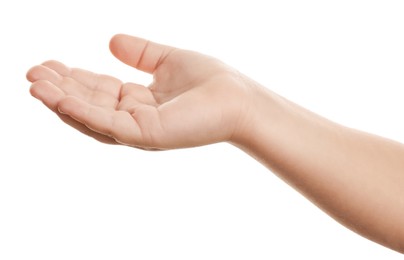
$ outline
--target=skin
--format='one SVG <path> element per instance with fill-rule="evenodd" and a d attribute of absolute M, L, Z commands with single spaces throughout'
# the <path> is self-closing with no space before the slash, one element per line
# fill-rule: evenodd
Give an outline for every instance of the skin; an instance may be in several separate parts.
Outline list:
<path fill-rule="evenodd" d="M 30 90 L 32 95 L 41 101 L 65 122 L 85 134 L 105 143 L 126 145 L 148 150 L 161 150 L 199 146 L 219 142 L 230 142 L 258 160 L 299 191 L 337 221 L 365 237 L 404 254 L 404 145 L 394 141 L 345 127 L 330 121 L 299 106 L 272 92 L 223 63 L 211 57 L 194 52 L 170 47 L 127 35 L 116 35 L 110 41 L 110 50 L 119 60 L 137 69 L 153 75 L 153 81 L 148 87 L 132 83 L 123 83 L 115 78 L 75 68 L 70 68 L 57 61 L 48 61 L 29 70 L 26 76 L 32 84 Z"/>

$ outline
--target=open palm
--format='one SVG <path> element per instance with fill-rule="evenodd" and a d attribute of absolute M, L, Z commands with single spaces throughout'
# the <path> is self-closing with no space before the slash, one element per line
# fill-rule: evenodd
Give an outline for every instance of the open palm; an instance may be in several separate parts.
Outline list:
<path fill-rule="evenodd" d="M 57 114 L 67 123 L 84 133 L 104 142 L 112 143 L 116 142 L 146 149 L 166 149 L 201 145 L 223 141 L 230 141 L 236 133 L 248 105 L 247 93 L 249 88 L 245 86 L 245 80 L 240 80 L 241 75 L 216 59 L 194 52 L 177 49 L 126 35 L 117 35 L 111 40 L 110 49 L 115 56 L 125 63 L 137 69 L 153 74 L 155 80 L 147 87 L 133 83 L 124 83 L 113 77 L 94 73 L 80 69 L 72 69 L 56 61 L 49 61 L 34 67 L 28 72 L 27 77 L 32 83 L 31 93 Z"/>

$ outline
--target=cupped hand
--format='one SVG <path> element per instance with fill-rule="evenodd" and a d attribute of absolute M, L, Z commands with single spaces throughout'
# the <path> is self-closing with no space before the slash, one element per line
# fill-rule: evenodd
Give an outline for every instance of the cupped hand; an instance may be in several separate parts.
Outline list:
<path fill-rule="evenodd" d="M 60 116 L 62 120 L 84 133 L 104 142 L 111 143 L 118 143 L 145 149 L 168 149 L 197 146 L 224 141 L 232 141 L 241 129 L 250 105 L 250 88 L 249 81 L 239 73 L 216 59 L 195 52 L 178 49 L 127 35 L 115 35 L 110 42 L 110 50 L 121 61 L 137 69 L 153 74 L 153 82 L 147 87 L 134 83 L 124 83 L 113 77 L 75 68 L 70 68 L 57 61 L 49 61 L 28 70 L 27 79 L 32 82 L 31 94 Z"/>

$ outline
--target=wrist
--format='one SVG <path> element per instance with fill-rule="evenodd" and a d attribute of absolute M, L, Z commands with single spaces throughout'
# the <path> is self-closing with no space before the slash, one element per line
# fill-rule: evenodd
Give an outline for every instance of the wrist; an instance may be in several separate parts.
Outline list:
<path fill-rule="evenodd" d="M 306 119 L 310 116 L 308 112 L 291 102 L 257 83 L 252 83 L 249 106 L 244 110 L 237 130 L 231 143 L 259 161 L 269 168 L 272 169 L 277 166 L 284 156 L 285 148 L 290 148 L 294 146 L 299 135 L 296 131 L 298 126 L 304 125 Z"/>
<path fill-rule="evenodd" d="M 250 147 L 254 141 L 259 138 L 262 132 L 266 132 L 275 119 L 277 111 L 281 109 L 283 101 L 281 97 L 257 83 L 251 80 L 246 81 L 247 88 L 246 95 L 244 104 L 239 116 L 235 131 L 230 141 L 233 144 L 239 147 Z"/>

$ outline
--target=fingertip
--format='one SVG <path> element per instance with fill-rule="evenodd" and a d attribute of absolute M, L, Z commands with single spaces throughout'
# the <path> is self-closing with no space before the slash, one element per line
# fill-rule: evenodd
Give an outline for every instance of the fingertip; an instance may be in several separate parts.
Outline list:
<path fill-rule="evenodd" d="M 33 82 L 34 82 L 41 79 L 41 77 L 40 75 L 42 74 L 43 66 L 41 65 L 36 65 L 29 69 L 26 75 L 28 81 Z"/>
<path fill-rule="evenodd" d="M 128 61 L 131 57 L 132 52 L 130 44 L 134 38 L 135 39 L 137 38 L 135 37 L 124 34 L 115 34 L 111 39 L 109 45 L 110 50 L 113 55 L 119 60 L 124 63 L 128 65 L 131 65 Z"/>
<path fill-rule="evenodd" d="M 29 91 L 31 95 L 32 96 L 38 99 L 39 99 L 38 84 L 38 82 L 34 82 L 33 85 L 32 83 L 29 89 Z"/>
<path fill-rule="evenodd" d="M 112 51 L 114 45 L 116 41 L 119 36 L 119 34 L 114 34 L 116 35 L 112 36 L 109 42 L 109 49 Z"/>
<path fill-rule="evenodd" d="M 134 58 L 131 56 L 135 55 L 135 58 L 139 58 L 138 57 L 144 49 L 144 48 L 149 42 L 148 40 L 138 37 L 125 34 L 116 34 L 111 38 L 109 46 L 111 51 L 116 57 L 122 61 L 127 64 L 133 66 L 133 64 L 128 64 Z"/>
<path fill-rule="evenodd" d="M 66 97 L 62 99 L 58 102 L 57 107 L 58 111 L 59 111 L 64 114 L 68 114 L 67 112 L 72 105 L 71 105 L 74 100 L 73 100 L 74 98 L 70 96 L 66 96 Z"/>
<path fill-rule="evenodd" d="M 47 66 L 48 64 L 59 63 L 61 63 L 55 60 L 51 60 L 53 59 L 49 60 L 48 60 L 42 63 L 42 65 Z"/>
<path fill-rule="evenodd" d="M 121 42 L 122 38 L 123 38 L 128 35 L 122 34 L 115 34 L 110 40 L 109 44 L 109 48 L 111 52 L 115 55 L 116 51 L 120 48 L 118 48 L 119 42 Z"/>
<path fill-rule="evenodd" d="M 116 34 L 111 37 L 111 41 L 113 41 L 125 36 L 127 36 L 127 35 L 122 33 L 118 33 Z"/>
<path fill-rule="evenodd" d="M 39 65 L 36 65 L 32 67 L 27 71 L 26 75 L 26 79 L 31 82 L 38 80 L 38 75 L 40 74 L 40 70 L 44 67 L 48 67 L 48 68 L 52 69 L 51 64 L 63 64 L 55 60 L 49 60 L 44 62 Z"/>
<path fill-rule="evenodd" d="M 153 73 L 159 63 L 173 48 L 168 46 L 163 45 L 141 38 L 133 36 L 122 34 L 118 34 L 113 36 L 110 42 L 110 49 L 113 55 L 118 59 L 124 63 L 135 68 L 148 73 Z"/>
<path fill-rule="evenodd" d="M 49 108 L 54 111 L 56 107 L 58 102 L 65 96 L 64 92 L 55 86 L 50 82 L 46 80 L 38 80 L 33 83 L 30 88 L 30 94 L 35 98 L 41 101 Z"/>
<path fill-rule="evenodd" d="M 60 62 L 56 60 L 50 60 L 43 62 L 41 65 L 53 70 L 59 74 L 63 76 L 67 76 L 70 75 L 71 69 L 72 68 L 70 68 L 61 62 Z"/>
<path fill-rule="evenodd" d="M 60 114 L 65 115 L 66 115 L 68 114 L 64 112 L 63 108 L 60 108 L 62 107 L 58 104 L 57 106 L 57 110 Z"/>
<path fill-rule="evenodd" d="M 85 113 L 84 111 L 85 109 L 83 108 L 88 108 L 88 104 L 87 104 L 80 99 L 76 97 L 72 96 L 65 96 L 65 97 L 59 100 L 57 104 L 57 110 L 62 113 L 70 116 L 74 118 L 78 121 L 82 122 L 83 121 L 77 119 L 82 118 Z"/>
<path fill-rule="evenodd" d="M 30 82 L 33 82 L 34 80 L 33 75 L 33 71 L 34 67 L 32 67 L 27 71 L 26 75 L 26 79 Z"/>
<path fill-rule="evenodd" d="M 72 113 L 72 103 L 74 102 L 73 97 L 69 96 L 65 96 L 64 98 L 59 100 L 55 107 L 56 109 L 60 114 L 67 115 L 75 120 L 81 122 L 75 118 L 77 117 L 75 116 L 73 116 Z"/>

